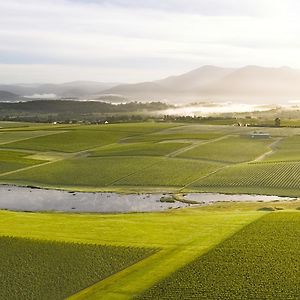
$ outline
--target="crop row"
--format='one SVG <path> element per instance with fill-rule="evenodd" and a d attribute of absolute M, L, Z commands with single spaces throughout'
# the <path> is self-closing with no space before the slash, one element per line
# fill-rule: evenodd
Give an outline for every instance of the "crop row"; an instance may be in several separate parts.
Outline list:
<path fill-rule="evenodd" d="M 289 162 L 285 163 L 278 163 L 256 164 L 244 164 L 227 168 L 194 184 L 199 187 L 264 187 L 289 188 L 300 188 L 300 162 Z"/>
<path fill-rule="evenodd" d="M 9 237 L 0 237 L 0 299 L 63 299 L 71 295 L 84 288 L 89 286 L 122 269 L 123 269 L 153 253 L 155 250 L 151 249 L 92 245 L 56 242 L 49 242 Z"/>
<path fill-rule="evenodd" d="M 247 226 L 230 238 L 226 240 L 209 252 L 188 264 L 140 295 L 136 299 L 257 299 L 299 299 L 300 279 L 300 244 L 298 240 L 300 232 L 300 213 L 272 213 Z"/>
<path fill-rule="evenodd" d="M 252 160 L 261 155 L 269 150 L 268 145 L 272 142 L 269 140 L 254 140 L 247 137 L 232 136 L 221 140 L 216 141 L 211 143 L 201 144 L 197 147 L 180 155 L 181 157 L 192 158 L 200 158 L 209 160 L 229 162 L 241 162 L 248 161 Z"/>

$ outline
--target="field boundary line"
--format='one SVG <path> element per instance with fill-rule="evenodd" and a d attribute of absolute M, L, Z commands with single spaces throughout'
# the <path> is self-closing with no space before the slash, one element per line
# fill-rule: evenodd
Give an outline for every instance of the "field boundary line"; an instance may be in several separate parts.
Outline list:
<path fill-rule="evenodd" d="M 139 170 L 129 174 L 117 179 L 112 182 L 109 183 L 105 186 L 108 186 L 113 185 L 119 181 L 124 179 L 141 172 L 148 169 L 164 160 L 164 157 L 160 158 L 159 157 L 157 158 L 161 161 L 158 161 Z M 133 157 L 135 156 L 131 156 L 129 157 Z M 139 156 L 142 157 L 144 156 Z"/>
<path fill-rule="evenodd" d="M 11 141 L 7 142 L 4 142 L 0 143 L 0 148 L 2 145 L 6 145 L 8 144 L 17 142 L 27 140 L 33 139 L 41 137 L 53 135 L 58 134 L 64 133 L 69 131 L 58 131 L 60 132 L 55 132 L 47 134 L 35 136 L 33 137 L 24 138 Z M 22 149 L 18 149 L 16 150 L 20 150 Z M 11 148 L 14 149 L 16 148 Z M 26 150 L 25 148 L 24 150 Z"/>
<path fill-rule="evenodd" d="M 249 162 L 258 162 L 264 160 L 264 158 L 268 157 L 269 156 L 275 152 L 276 152 L 276 147 L 283 139 L 283 137 L 277 137 L 275 141 L 268 146 L 271 150 L 268 151 L 259 156 L 253 160 Z"/>
<path fill-rule="evenodd" d="M 211 143 L 213 143 L 227 138 L 231 135 L 226 135 L 214 139 L 202 141 L 195 142 L 190 145 L 177 150 L 166 155 L 166 157 L 175 157 L 179 155 L 195 148 L 199 146 Z"/>
<path fill-rule="evenodd" d="M 231 165 L 227 165 L 223 166 L 211 172 L 196 179 L 191 182 L 190 182 L 179 189 L 178 191 L 181 192 L 186 188 L 194 183 L 198 181 L 206 178 L 215 174 L 220 171 L 224 169 L 233 166 Z"/>
<path fill-rule="evenodd" d="M 0 177 L 7 176 L 5 175 L 10 175 L 15 173 L 24 171 L 39 167 L 47 165 L 60 161 L 65 160 L 63 159 L 56 159 L 58 160 L 48 161 L 44 163 L 34 165 L 19 169 L 15 170 L 0 174 Z"/>
<path fill-rule="evenodd" d="M 231 230 L 224 235 L 226 236 L 217 236 L 210 245 L 204 244 L 201 236 L 194 235 L 183 240 L 175 246 L 164 248 L 158 252 L 148 257 L 125 269 L 110 276 L 105 279 L 90 286 L 69 297 L 70 300 L 81 299 L 131 299 L 134 295 L 139 294 L 146 290 L 155 284 L 168 277 L 169 275 L 183 267 L 199 257 L 203 256 L 225 240 L 230 238 L 241 230 L 246 226 L 254 222 L 262 217 L 262 215 L 257 213 L 251 216 L 247 221 L 238 224 L 231 228 Z M 144 285 L 134 284 L 136 280 L 141 280 Z M 184 260 L 177 259 L 180 257 L 185 257 Z M 144 268 L 148 271 L 143 272 Z"/>

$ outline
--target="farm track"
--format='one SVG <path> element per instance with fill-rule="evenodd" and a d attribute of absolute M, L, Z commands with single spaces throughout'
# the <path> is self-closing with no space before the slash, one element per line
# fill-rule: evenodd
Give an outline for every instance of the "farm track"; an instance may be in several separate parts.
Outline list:
<path fill-rule="evenodd" d="M 263 216 L 255 214 L 241 224 L 233 227 L 225 236 L 221 236 L 220 232 L 215 234 L 211 237 L 214 242 L 208 246 L 203 243 L 203 238 L 194 232 L 192 236 L 180 242 L 177 246 L 169 247 L 163 249 L 157 253 L 139 262 L 132 266 L 109 277 L 91 286 L 72 296 L 68 299 L 72 300 L 81 299 L 98 299 L 117 300 L 122 299 L 127 300 L 132 299 L 135 295 L 139 294 L 144 290 L 163 279 L 178 269 L 182 267 L 196 258 L 206 253 L 221 242 L 226 239 L 232 236 L 239 231 L 245 226 Z"/>
<path fill-rule="evenodd" d="M 252 161 L 250 162 L 256 162 L 264 160 L 264 159 L 274 153 L 276 150 L 277 145 L 284 139 L 281 137 L 275 139 L 277 140 L 275 141 L 271 144 L 268 146 L 272 149 L 271 150 L 261 155 Z"/>

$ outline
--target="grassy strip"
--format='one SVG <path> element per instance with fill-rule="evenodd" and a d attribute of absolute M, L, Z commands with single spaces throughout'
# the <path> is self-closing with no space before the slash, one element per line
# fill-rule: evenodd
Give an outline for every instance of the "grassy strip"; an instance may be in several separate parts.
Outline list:
<path fill-rule="evenodd" d="M 300 213 L 277 213 L 269 214 L 242 229 L 235 235 L 221 243 L 205 255 L 196 259 L 150 289 L 140 295 L 136 299 L 299 299 L 299 292 L 300 258 L 299 260 L 300 245 L 297 241 L 300 231 Z"/>

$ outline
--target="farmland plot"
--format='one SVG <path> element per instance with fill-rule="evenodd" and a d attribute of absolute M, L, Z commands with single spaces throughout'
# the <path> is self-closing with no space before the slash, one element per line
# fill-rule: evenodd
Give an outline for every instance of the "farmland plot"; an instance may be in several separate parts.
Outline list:
<path fill-rule="evenodd" d="M 5 146 L 2 144 L 7 144 L 6 148 L 7 147 L 10 148 L 10 143 L 17 142 L 15 141 L 25 140 L 38 137 L 50 135 L 57 133 L 57 131 L 43 131 L 38 130 L 34 131 L 10 131 L 0 132 L 0 145 L 3 146 Z M 13 149 L 14 147 L 14 146 L 12 147 Z"/>
<path fill-rule="evenodd" d="M 135 136 L 124 139 L 124 141 L 129 142 L 157 142 L 168 141 L 187 140 L 185 141 L 192 140 L 208 140 L 220 137 L 222 134 L 212 132 L 206 133 L 207 132 L 197 133 L 192 133 L 188 132 L 184 133 L 168 132 L 162 131 L 162 132 L 150 134 L 140 135 Z"/>
<path fill-rule="evenodd" d="M 217 161 L 230 162 L 234 163 L 248 161 L 252 160 L 266 152 L 270 150 L 267 146 L 272 142 L 269 140 L 253 140 L 248 137 L 244 137 L 232 136 L 215 142 L 201 145 L 201 144 L 197 147 L 180 155 L 180 157 L 202 159 Z"/>
<path fill-rule="evenodd" d="M 118 185 L 123 185 L 156 186 L 176 186 L 181 187 L 203 176 L 204 176 L 220 167 L 222 165 L 215 163 L 208 163 L 182 159 L 177 159 L 173 158 L 171 159 L 165 159 L 160 162 L 149 167 L 142 171 L 125 178 L 121 180 L 116 183 Z"/>
<path fill-rule="evenodd" d="M 300 162 L 288 162 L 286 163 L 259 163 L 241 164 L 226 168 L 208 177 L 198 181 L 192 186 L 208 191 L 223 191 L 235 193 L 248 192 L 264 193 L 269 194 L 274 194 L 290 196 L 295 196 L 299 195 L 300 183 Z"/>
<path fill-rule="evenodd" d="M 27 170 L 5 176 L 2 179 L 8 182 L 17 182 L 42 186 L 67 187 L 95 187 L 102 187 L 112 183 L 117 180 L 141 170 L 155 163 L 159 162 L 161 158 L 149 157 L 107 157 L 95 158 L 90 157 L 86 158 L 77 158 L 60 161 L 45 166 L 41 166 L 35 169 Z"/>
<path fill-rule="evenodd" d="M 8 237 L 0 237 L 0 263 L 1 267 L 0 272 L 0 299 L 63 299 L 94 283 L 99 281 L 114 273 L 131 265 L 155 252 L 153 249 L 107 246 L 69 243 L 32 240 Z"/>
<path fill-rule="evenodd" d="M 121 138 L 127 136 L 129 133 L 119 132 L 92 131 L 76 130 L 72 130 L 74 131 L 63 132 L 53 135 L 44 136 L 21 141 L 8 144 L 2 145 L 2 147 L 18 149 L 26 149 L 40 151 L 51 151 L 72 152 L 76 152 L 84 150 L 98 146 L 100 146 L 116 142 Z"/>
<path fill-rule="evenodd" d="M 25 157 L 29 154 L 24 152 L 10 151 L 0 150 L 0 174 L 7 172 L 16 170 L 22 168 L 42 163 L 43 161 L 39 160 L 31 159 Z"/>
<path fill-rule="evenodd" d="M 280 162 L 287 161 L 300 161 L 300 135 L 290 137 L 286 138 L 280 142 L 277 146 L 275 150 L 271 155 L 266 157 L 264 160 L 267 161 L 276 161 Z"/>
<path fill-rule="evenodd" d="M 214 248 L 206 254 L 183 267 L 136 298 L 137 299 L 254 299 L 299 299 L 300 258 L 300 243 L 296 242 L 300 234 L 300 213 L 272 213 L 245 227 L 237 233 Z"/>
<path fill-rule="evenodd" d="M 149 143 L 143 142 L 145 143 L 132 143 L 114 144 L 103 147 L 98 150 L 93 151 L 91 154 L 93 156 L 148 156 L 163 156 L 186 146 L 190 144 L 184 143 L 172 143 L 174 142 L 166 143 Z"/>

